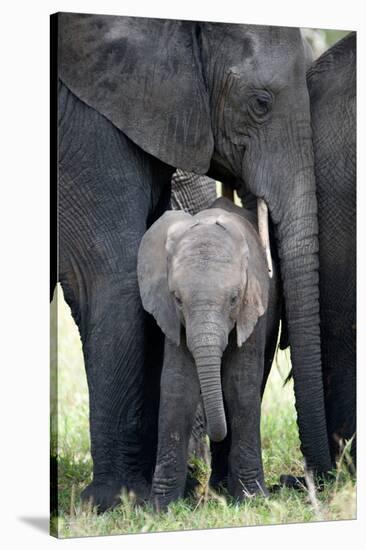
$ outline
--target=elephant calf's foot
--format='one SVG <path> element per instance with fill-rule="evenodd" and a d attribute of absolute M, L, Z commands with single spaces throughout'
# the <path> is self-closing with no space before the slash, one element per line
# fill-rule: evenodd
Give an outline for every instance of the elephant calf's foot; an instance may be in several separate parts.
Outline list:
<path fill-rule="evenodd" d="M 151 493 L 150 498 L 150 502 L 156 512 L 163 512 L 167 511 L 169 504 L 178 500 L 179 499 L 184 497 L 184 486 L 183 482 L 180 486 L 174 485 L 166 481 L 164 482 L 154 483 Z"/>
<path fill-rule="evenodd" d="M 256 480 L 249 482 L 245 482 L 239 479 L 234 482 L 231 480 L 229 480 L 228 485 L 228 491 L 231 496 L 236 500 L 241 501 L 258 496 L 267 497 L 269 496 L 269 492 L 263 480 L 262 481 Z"/>
<path fill-rule="evenodd" d="M 155 496 L 151 496 L 150 501 L 151 504 L 155 513 L 162 513 L 167 511 L 169 505 L 172 501 L 172 499 L 167 499 Z"/>
<path fill-rule="evenodd" d="M 94 481 L 84 489 L 81 495 L 82 500 L 89 503 L 93 506 L 97 507 L 97 513 L 99 514 L 114 508 L 119 505 L 121 501 L 120 496 L 122 488 L 122 483 L 114 481 L 101 483 L 103 482 Z"/>

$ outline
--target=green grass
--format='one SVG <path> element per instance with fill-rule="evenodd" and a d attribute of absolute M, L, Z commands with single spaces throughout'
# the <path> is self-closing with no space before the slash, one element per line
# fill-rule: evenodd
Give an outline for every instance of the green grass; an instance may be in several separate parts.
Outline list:
<path fill-rule="evenodd" d="M 233 503 L 207 489 L 205 483 L 208 474 L 207 467 L 198 461 L 194 465 L 202 487 L 196 496 L 177 502 L 165 514 L 154 514 L 149 506 L 143 508 L 134 506 L 133 496 L 124 494 L 121 505 L 116 509 L 98 516 L 91 508 L 80 503 L 80 491 L 90 482 L 92 467 L 89 449 L 88 412 L 88 396 L 79 335 L 58 288 L 58 357 L 56 362 L 56 343 L 51 351 L 52 411 L 52 429 L 51 448 L 53 456 L 57 456 L 59 476 L 59 517 L 51 519 L 51 532 L 63 538 L 84 536 L 197 529 L 345 519 L 356 518 L 356 484 L 348 472 L 343 459 L 334 475 L 334 480 L 327 482 L 323 491 L 301 493 L 284 488 L 265 499 L 258 497 L 239 505 Z M 264 468 L 267 487 L 277 484 L 281 473 L 301 475 L 303 471 L 296 420 L 292 382 L 282 386 L 289 370 L 290 362 L 287 353 L 279 351 L 279 356 L 273 367 L 263 401 L 261 430 Z M 56 300 L 53 301 L 51 315 L 55 320 L 56 310 Z"/>

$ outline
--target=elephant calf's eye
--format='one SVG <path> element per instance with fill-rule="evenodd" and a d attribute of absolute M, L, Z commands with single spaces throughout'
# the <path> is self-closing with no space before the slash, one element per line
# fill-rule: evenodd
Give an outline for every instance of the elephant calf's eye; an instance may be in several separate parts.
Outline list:
<path fill-rule="evenodd" d="M 234 293 L 236 294 L 231 295 L 230 300 L 230 306 L 232 307 L 236 306 L 239 297 L 238 294 Z"/>
<path fill-rule="evenodd" d="M 181 308 L 183 304 L 181 298 L 175 293 L 174 295 L 175 301 L 178 307 Z"/>

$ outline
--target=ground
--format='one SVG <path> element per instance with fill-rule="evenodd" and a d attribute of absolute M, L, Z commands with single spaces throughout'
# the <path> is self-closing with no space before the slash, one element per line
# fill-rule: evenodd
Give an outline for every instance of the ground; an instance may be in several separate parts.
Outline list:
<path fill-rule="evenodd" d="M 55 322 L 58 303 L 58 338 L 53 340 L 51 352 L 51 377 L 53 390 L 57 376 L 57 391 L 52 392 L 51 407 L 51 445 L 52 455 L 57 457 L 59 472 L 59 516 L 51 519 L 51 532 L 63 538 L 72 537 L 195 529 L 347 519 L 356 519 L 356 483 L 349 474 L 346 465 L 348 454 L 346 449 L 332 480 L 327 483 L 323 491 L 311 491 L 298 492 L 284 488 L 272 494 L 268 499 L 254 498 L 238 506 L 204 488 L 208 472 L 203 463 L 195 463 L 197 477 L 203 486 L 196 496 L 176 503 L 164 514 L 154 514 L 150 508 L 134 507 L 132 495 L 123 495 L 123 503 L 116 509 L 98 516 L 89 508 L 80 504 L 80 493 L 90 480 L 92 467 L 89 449 L 88 414 L 88 395 L 79 336 L 69 311 L 62 298 L 62 291 L 57 288 L 57 299 L 52 300 L 51 321 Z M 282 473 L 301 475 L 303 470 L 298 435 L 292 383 L 283 384 L 290 369 L 290 360 L 288 352 L 280 352 L 273 367 L 263 400 L 261 429 L 264 467 L 267 487 L 277 484 Z"/>

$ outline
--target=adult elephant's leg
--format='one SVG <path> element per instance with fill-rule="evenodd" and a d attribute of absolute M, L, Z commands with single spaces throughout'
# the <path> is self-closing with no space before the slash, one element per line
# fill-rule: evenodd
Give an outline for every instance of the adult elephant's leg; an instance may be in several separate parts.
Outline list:
<path fill-rule="evenodd" d="M 228 463 L 228 478 L 227 485 L 229 493 L 236 499 L 241 500 L 255 494 L 268 495 L 268 491 L 265 485 L 261 452 L 260 427 L 261 399 L 261 387 L 263 375 L 265 332 L 265 321 L 262 317 L 251 335 L 241 348 L 237 348 L 235 332 L 230 335 L 229 345 L 224 355 L 223 362 L 223 390 L 227 406 L 227 413 L 228 423 L 231 428 L 231 444 Z"/>
<path fill-rule="evenodd" d="M 332 462 L 334 466 L 343 444 L 355 434 L 356 426 L 356 238 L 356 34 L 352 33 L 336 44 L 315 62 L 307 75 L 310 95 L 319 226 L 319 271 L 321 338 L 324 392 L 328 435 Z M 352 446 L 352 457 L 355 463 L 356 447 L 354 438 Z"/>
<path fill-rule="evenodd" d="M 321 319 L 324 324 L 321 331 L 322 339 L 322 353 L 324 373 L 325 399 L 325 404 L 327 419 L 327 426 L 331 456 L 334 466 L 341 453 L 344 444 L 353 437 L 350 450 L 353 463 L 356 467 L 356 442 L 355 438 L 356 428 L 356 380 L 355 357 L 356 342 L 355 329 L 355 309 L 350 312 L 338 302 L 333 309 L 326 309 L 321 307 Z M 342 302 L 344 306 L 347 298 Z M 343 295 L 347 297 L 347 292 Z"/>
<path fill-rule="evenodd" d="M 89 390 L 91 450 L 93 461 L 93 480 L 84 493 L 84 497 L 91 498 L 101 511 L 118 502 L 118 496 L 122 485 L 145 497 L 147 493 L 146 482 L 142 474 L 143 394 L 144 358 L 144 314 L 140 299 L 136 273 L 137 251 L 141 238 L 159 202 L 165 182 L 170 182 L 172 170 L 141 151 L 101 115 L 79 100 L 61 84 L 59 91 L 59 221 L 60 279 L 66 300 L 70 306 L 81 336 Z"/>
<path fill-rule="evenodd" d="M 324 169 L 319 174 L 317 191 L 319 204 L 320 315 L 321 319 L 321 337 L 325 402 L 328 436 L 333 465 L 339 456 L 343 444 L 354 436 L 356 429 L 356 223 L 356 198 L 355 171 L 349 175 L 345 170 L 343 175 L 323 173 Z M 354 439 L 351 453 L 354 463 L 356 463 L 356 447 Z"/>

